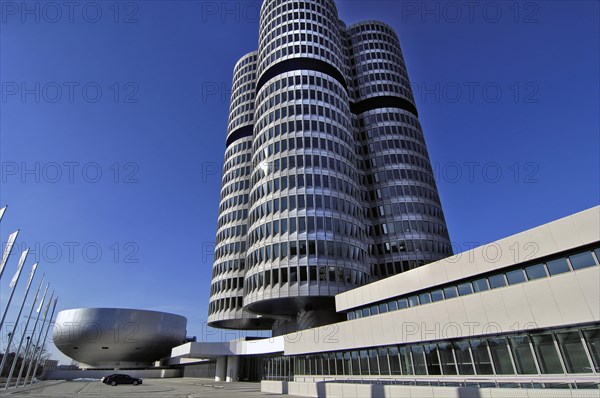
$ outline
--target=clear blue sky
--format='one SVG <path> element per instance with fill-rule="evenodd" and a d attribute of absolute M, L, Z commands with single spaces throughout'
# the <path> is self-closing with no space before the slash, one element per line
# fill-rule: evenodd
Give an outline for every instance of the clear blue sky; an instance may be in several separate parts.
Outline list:
<path fill-rule="evenodd" d="M 188 334 L 203 339 L 232 338 L 222 334 L 207 336 L 205 325 L 228 108 L 228 93 L 233 65 L 242 55 L 257 48 L 259 2 L 148 1 L 83 3 L 75 9 L 45 7 L 46 3 L 28 2 L 31 13 L 24 12 L 22 2 L 0 2 L 0 78 L 2 85 L 0 128 L 1 183 L 0 203 L 10 205 L 0 229 L 2 243 L 15 228 L 21 228 L 19 249 L 28 244 L 34 250 L 27 267 L 37 258 L 60 298 L 59 309 L 79 307 L 126 307 L 171 311 L 188 317 Z M 595 1 L 477 2 L 470 10 L 462 2 L 338 1 L 340 16 L 349 24 L 365 19 L 381 19 L 394 27 L 399 34 L 438 183 L 452 241 L 458 249 L 472 242 L 486 243 L 599 204 L 599 3 Z M 1 301 L 5 304 L 18 256 L 15 252 L 1 283 Z"/>

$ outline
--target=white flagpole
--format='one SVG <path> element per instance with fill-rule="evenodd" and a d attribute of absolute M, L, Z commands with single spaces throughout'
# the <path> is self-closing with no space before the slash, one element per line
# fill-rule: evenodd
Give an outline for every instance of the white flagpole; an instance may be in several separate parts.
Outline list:
<path fill-rule="evenodd" d="M 10 338 L 9 339 L 9 345 L 10 345 L 17 329 L 21 314 L 26 301 L 30 286 L 32 278 L 34 274 L 37 267 L 37 262 L 33 267 L 23 302 L 21 306 Z M 10 373 L 10 377 L 6 380 L 5 389 L 8 389 L 9 383 L 13 372 L 16 365 L 16 361 L 24 339 L 27 326 L 29 322 L 29 317 L 22 337 L 18 347 L 15 353 L 15 357 L 13 361 L 12 368 Z M 37 290 L 32 306 L 31 312 L 32 312 L 36 302 L 44 280 L 45 275 L 43 275 Z M 0 364 L 0 374 L 1 374 L 8 359 L 8 355 L 4 355 Z"/>
<path fill-rule="evenodd" d="M 9 235 L 9 236 L 2 258 L 0 262 L 0 280 L 1 280 L 6 264 L 11 253 L 13 248 L 14 243 L 18 235 L 19 231 L 20 230 L 18 230 Z"/>
<path fill-rule="evenodd" d="M 0 221 L 1 221 L 3 217 L 8 206 L 6 204 L 4 207 L 0 208 Z"/>
<path fill-rule="evenodd" d="M 55 297 L 53 307 L 50 318 L 46 327 L 46 330 L 44 335 L 44 339 L 42 342 L 42 346 L 37 355 L 36 361 L 35 362 L 35 366 L 30 381 L 30 385 L 33 384 L 34 379 L 35 379 L 40 359 L 41 359 L 43 348 L 45 344 L 49 331 L 55 311 L 57 303 L 58 297 Z"/>
<path fill-rule="evenodd" d="M 26 364 L 30 349 L 33 345 L 34 338 L 37 328 L 38 323 L 41 315 L 41 309 L 44 303 L 49 286 L 49 282 L 46 287 L 39 306 L 36 312 L 37 312 L 36 321 L 35 321 L 33 330 L 31 334 L 31 338 L 25 348 L 24 352 L 23 357 L 19 371 L 15 385 L 15 387 L 19 387 L 19 384 Z"/>
<path fill-rule="evenodd" d="M 29 376 L 32 369 L 34 360 L 37 355 L 37 350 L 38 350 L 44 327 L 47 317 L 50 305 L 52 300 L 54 296 L 55 291 L 53 291 L 47 304 L 44 313 L 43 321 L 40 328 L 35 345 L 33 345 L 33 350 L 31 354 L 24 381 L 23 386 L 27 386 L 27 380 Z M 35 327 L 32 335 L 32 339 L 35 335 Z M 41 310 L 38 314 L 38 318 L 41 312 Z M 17 384 L 18 387 L 18 381 Z"/>
<path fill-rule="evenodd" d="M 16 285 L 17 285 L 20 277 L 23 266 L 26 260 L 28 254 L 29 248 L 22 253 L 19 261 L 17 271 L 13 277 L 9 286 L 12 289 L 2 317 L 0 321 L 0 331 L 1 331 L 5 321 L 8 311 L 16 289 Z"/>

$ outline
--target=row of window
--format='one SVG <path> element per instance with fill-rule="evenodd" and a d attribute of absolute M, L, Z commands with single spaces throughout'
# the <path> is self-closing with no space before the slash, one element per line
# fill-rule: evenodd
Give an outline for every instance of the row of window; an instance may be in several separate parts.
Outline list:
<path fill-rule="evenodd" d="M 216 244 L 214 259 L 216 261 L 225 256 L 234 255 L 244 254 L 246 252 L 247 244 L 245 237 L 243 240 L 223 243 L 221 241 L 217 246 Z"/>
<path fill-rule="evenodd" d="M 347 313 L 348 320 L 356 319 L 417 306 L 452 298 L 526 282 L 598 265 L 598 259 L 600 259 L 600 248 L 579 252 L 568 256 L 555 258 L 542 263 L 513 268 L 485 277 L 480 277 L 465 281 L 460 281 L 449 285 L 410 295 L 405 295 L 367 306 L 360 307 Z"/>
<path fill-rule="evenodd" d="M 410 148 L 428 159 L 428 152 L 424 144 L 425 140 L 420 128 L 413 126 L 409 126 L 394 124 L 387 124 L 383 125 L 384 122 L 389 122 L 392 117 L 387 109 L 376 109 L 364 114 L 360 119 L 363 120 L 362 129 L 359 133 L 360 139 L 366 143 L 379 137 L 386 139 L 390 137 L 394 138 L 401 137 L 405 139 L 412 138 L 417 145 L 415 148 Z M 408 120 L 412 120 L 414 117 L 407 113 L 405 116 Z M 368 127 L 364 129 L 365 121 Z"/>
<path fill-rule="evenodd" d="M 270 174 L 278 172 L 283 172 L 287 170 L 298 172 L 298 169 L 302 169 L 317 168 L 323 170 L 332 171 L 347 177 L 354 181 L 357 175 L 355 166 L 349 162 L 335 157 L 330 152 L 325 155 L 307 153 L 303 154 L 278 157 L 279 158 L 270 157 L 266 160 L 259 161 L 260 158 L 264 159 L 264 156 L 255 156 L 255 160 L 259 166 L 254 169 L 258 172 L 255 172 L 252 178 L 252 184 L 256 185 L 260 179 Z M 313 171 L 320 174 L 322 171 Z M 298 177 L 303 176 L 301 173 Z M 289 178 L 293 178 L 292 174 Z"/>
<path fill-rule="evenodd" d="M 364 241 L 366 237 L 364 224 L 344 220 L 337 214 L 333 213 L 332 215 L 317 215 L 309 214 L 305 216 L 291 217 L 280 217 L 274 220 L 267 220 L 254 222 L 251 227 L 248 237 L 248 241 L 250 246 L 263 240 L 270 239 L 277 239 L 287 234 L 290 236 L 296 233 L 301 234 L 307 233 L 310 234 L 321 232 L 330 236 L 335 236 L 347 238 L 353 238 L 357 240 Z M 344 214 L 341 210 L 339 213 Z"/>
<path fill-rule="evenodd" d="M 227 212 L 223 214 L 220 214 L 218 219 L 217 228 L 220 228 L 225 225 L 230 223 L 237 222 L 247 222 L 248 210 L 244 208 L 245 209 L 240 209 L 235 211 Z"/>
<path fill-rule="evenodd" d="M 447 240 L 439 241 L 441 240 L 426 239 L 427 236 L 404 240 L 390 240 L 386 242 L 376 243 L 369 245 L 371 255 L 380 257 L 394 255 L 403 257 L 407 254 L 431 254 L 436 253 L 440 256 L 434 256 L 435 259 L 440 259 L 452 254 L 452 248 L 450 244 Z M 386 274 L 380 273 L 383 277 Z"/>
<path fill-rule="evenodd" d="M 408 199 L 411 196 L 417 198 L 426 199 L 431 201 L 436 204 L 440 204 L 440 199 L 437 190 L 430 187 L 426 187 L 418 185 L 414 185 L 392 185 L 368 191 L 368 198 L 372 201 L 377 201 L 379 202 L 383 199 L 391 199 L 401 197 Z M 410 182 L 418 181 L 418 179 L 415 179 L 407 181 Z"/>
<path fill-rule="evenodd" d="M 427 203 L 417 202 L 413 202 L 409 200 L 411 198 L 402 198 L 402 202 L 387 203 L 379 205 L 375 207 L 371 207 L 367 209 L 367 218 L 376 219 L 382 217 L 390 217 L 392 218 L 397 215 L 404 215 L 413 214 L 423 216 L 430 216 L 444 223 L 444 216 L 441 207 L 432 205 Z M 413 230 L 413 225 L 409 227 Z M 403 225 L 403 230 L 407 230 L 406 229 Z"/>
<path fill-rule="evenodd" d="M 211 284 L 210 291 L 210 295 L 212 296 L 218 293 L 224 292 L 226 291 L 242 289 L 243 287 L 243 283 L 244 277 L 235 277 L 233 278 L 223 279 L 216 281 Z"/>
<path fill-rule="evenodd" d="M 245 269 L 245 253 L 243 253 L 243 257 L 239 259 L 228 260 L 222 261 L 216 261 L 213 266 L 212 275 L 213 279 L 220 275 L 227 273 L 243 270 Z"/>
<path fill-rule="evenodd" d="M 335 352 L 294 357 L 294 364 L 287 369 L 270 366 L 267 376 L 314 375 L 318 376 L 339 375 L 391 376 L 410 375 L 442 375 L 446 376 L 467 375 L 527 375 L 550 374 L 588 374 L 600 372 L 600 327 L 594 326 L 575 329 L 561 329 L 549 331 L 452 340 L 426 344 L 412 344 L 351 351 Z"/>
<path fill-rule="evenodd" d="M 252 268 L 262 264 L 271 264 L 278 261 L 290 261 L 308 259 L 309 261 L 318 259 L 323 261 L 330 260 L 346 262 L 367 263 L 367 253 L 365 248 L 356 245 L 343 242 L 324 240 L 289 240 L 283 242 L 265 245 L 255 249 L 250 249 L 247 256 L 248 267 Z"/>
<path fill-rule="evenodd" d="M 366 284 L 371 280 L 367 273 L 353 269 L 330 266 L 325 267 L 309 266 L 290 266 L 292 267 L 276 268 L 253 274 L 246 276 L 244 294 L 249 294 L 260 289 L 272 289 L 286 286 L 290 287 L 306 285 L 326 287 L 332 285 L 345 285 L 344 290 L 349 289 Z"/>
<path fill-rule="evenodd" d="M 250 223 L 252 224 L 265 217 L 271 216 L 279 211 L 312 209 L 321 210 L 331 210 L 344 212 L 357 219 L 364 219 L 364 209 L 356 204 L 356 200 L 347 200 L 341 194 L 345 194 L 347 198 L 355 198 L 359 192 L 344 180 L 331 176 L 306 174 L 308 175 L 286 176 L 272 180 L 280 183 L 280 190 L 285 190 L 289 187 L 287 195 L 260 203 L 250 212 Z M 300 189 L 305 187 L 309 188 L 320 187 L 331 191 L 339 196 L 332 196 L 325 194 L 309 192 L 301 192 L 296 195 L 292 190 L 297 187 Z M 270 191 L 261 185 L 250 195 L 250 200 L 254 203 L 263 197 L 279 191 Z M 316 185 L 316 182 L 328 184 Z M 312 185 L 304 185 L 309 183 Z"/>
<path fill-rule="evenodd" d="M 241 309 L 243 305 L 243 299 L 240 295 L 236 297 L 228 297 L 214 300 L 209 303 L 208 309 L 209 315 L 214 314 L 221 311 L 232 311 Z"/>

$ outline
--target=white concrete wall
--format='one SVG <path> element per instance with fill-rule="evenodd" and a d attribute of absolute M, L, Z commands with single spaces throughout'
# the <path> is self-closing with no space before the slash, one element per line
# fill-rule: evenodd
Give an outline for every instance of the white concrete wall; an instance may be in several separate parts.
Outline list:
<path fill-rule="evenodd" d="M 510 388 L 435 387 L 419 386 L 387 386 L 360 384 L 336 383 L 321 383 L 289 382 L 288 394 L 296 396 L 326 398 L 452 398 L 598 398 L 599 394 L 597 390 L 530 389 Z M 263 390 L 261 382 L 261 392 L 271 392 Z"/>
<path fill-rule="evenodd" d="M 272 381 L 262 380 L 261 383 L 261 392 L 273 394 L 288 394 L 288 381 Z"/>
<path fill-rule="evenodd" d="M 289 355 L 350 349 L 462 337 L 513 332 L 519 330 L 559 327 L 568 325 L 600 322 L 600 285 L 600 267 L 592 267 L 577 271 L 515 285 L 428 304 L 303 331 L 286 337 L 285 354 Z"/>

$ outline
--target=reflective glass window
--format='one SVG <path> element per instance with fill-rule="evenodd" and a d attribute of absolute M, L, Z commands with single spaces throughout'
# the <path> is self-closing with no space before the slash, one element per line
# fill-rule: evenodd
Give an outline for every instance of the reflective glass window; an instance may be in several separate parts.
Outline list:
<path fill-rule="evenodd" d="M 479 375 L 493 374 L 491 362 L 487 348 L 486 339 L 471 339 L 470 344 L 476 371 Z"/>
<path fill-rule="evenodd" d="M 453 343 L 453 346 L 456 357 L 459 374 L 464 375 L 474 375 L 474 370 L 470 352 L 468 340 L 461 340 Z"/>
<path fill-rule="evenodd" d="M 415 345 L 411 346 L 411 350 L 413 363 L 414 367 L 414 371 L 416 375 L 427 375 L 427 371 L 426 366 L 424 355 L 424 350 L 422 345 Z"/>
<path fill-rule="evenodd" d="M 515 374 L 513 367 L 510 355 L 507 344 L 506 338 L 502 337 L 498 337 L 496 338 L 489 338 L 488 343 L 496 374 Z"/>
<path fill-rule="evenodd" d="M 592 369 L 587 357 L 584 346 L 582 342 L 581 337 L 578 331 L 560 332 L 556 334 L 557 339 L 562 355 L 568 373 L 591 373 Z"/>
<path fill-rule="evenodd" d="M 528 280 L 533 280 L 546 277 L 547 275 L 546 270 L 544 264 L 536 264 L 525 268 L 525 271 L 528 278 Z"/>
<path fill-rule="evenodd" d="M 474 291 L 479 292 L 489 290 L 489 286 L 488 283 L 487 278 L 482 278 L 480 279 L 474 280 L 472 283 Z"/>
<path fill-rule="evenodd" d="M 452 345 L 449 343 L 438 343 L 438 350 L 440 358 L 441 364 L 442 373 L 445 375 L 455 375 L 457 374 L 453 352 Z"/>
<path fill-rule="evenodd" d="M 400 364 L 400 359 L 399 352 L 397 347 L 391 347 L 388 349 L 388 353 L 390 368 L 390 374 L 393 375 L 400 375 L 403 373 L 402 372 Z"/>
<path fill-rule="evenodd" d="M 471 283 L 470 282 L 466 282 L 468 283 L 465 283 L 458 285 L 458 291 L 460 296 L 468 295 L 473 293 L 473 288 Z"/>
<path fill-rule="evenodd" d="M 595 328 L 587 329 L 583 330 L 583 334 L 587 344 L 589 353 L 592 358 L 596 372 L 600 372 L 600 326 Z"/>
<path fill-rule="evenodd" d="M 536 374 L 538 373 L 530 346 L 528 335 L 517 335 L 508 337 L 515 364 L 517 369 L 516 370 L 518 374 Z"/>
<path fill-rule="evenodd" d="M 587 250 L 587 252 L 579 253 L 568 257 L 574 270 L 590 267 L 595 265 L 595 261 L 591 252 Z"/>
<path fill-rule="evenodd" d="M 431 292 L 431 298 L 432 302 L 435 302 L 440 301 L 444 299 L 444 296 L 442 290 L 436 290 Z"/>
<path fill-rule="evenodd" d="M 498 275 L 494 275 L 489 277 L 489 282 L 491 289 L 494 289 L 506 286 L 506 283 L 504 274 L 500 274 Z"/>
<path fill-rule="evenodd" d="M 446 299 L 457 297 L 458 293 L 457 292 L 457 288 L 454 286 L 450 286 L 452 287 L 448 287 L 443 290 L 444 291 L 444 295 Z"/>
<path fill-rule="evenodd" d="M 378 350 L 378 354 L 379 370 L 381 375 L 390 375 L 390 367 L 388 361 L 388 349 L 386 348 L 379 348 Z M 397 361 L 397 357 L 396 355 L 396 359 Z"/>
<path fill-rule="evenodd" d="M 571 271 L 567 262 L 566 258 L 561 258 L 556 260 L 548 261 L 546 264 L 550 275 L 555 275 Z"/>
<path fill-rule="evenodd" d="M 523 270 L 522 269 L 518 269 L 516 270 L 510 271 L 506 273 L 507 281 L 508 279 L 508 284 L 511 285 L 518 284 L 526 281 L 526 278 Z"/>
<path fill-rule="evenodd" d="M 543 333 L 539 334 L 534 334 L 531 336 L 535 354 L 537 358 L 541 373 L 546 374 L 560 374 L 564 373 L 561 365 L 559 356 L 556 350 L 553 337 L 551 333 Z"/>

